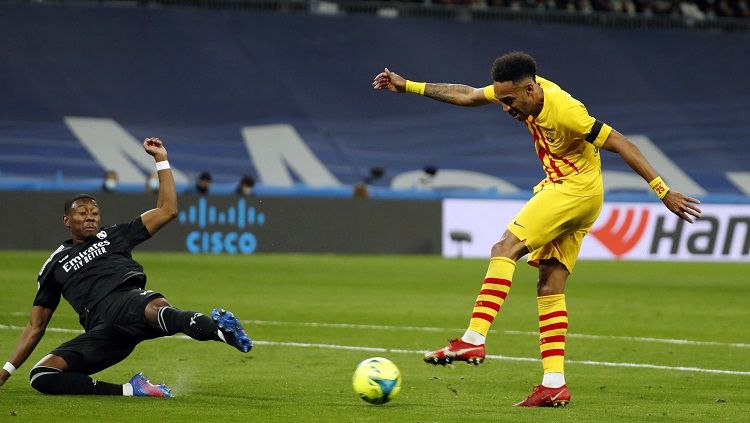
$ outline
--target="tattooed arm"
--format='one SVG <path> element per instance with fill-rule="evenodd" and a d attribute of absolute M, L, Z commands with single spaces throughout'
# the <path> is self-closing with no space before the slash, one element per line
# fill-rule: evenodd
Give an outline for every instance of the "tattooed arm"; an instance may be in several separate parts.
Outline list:
<path fill-rule="evenodd" d="M 394 92 L 413 92 L 443 102 L 456 105 L 471 107 L 486 105 L 493 103 L 485 97 L 484 88 L 476 88 L 461 84 L 435 83 L 415 83 L 407 80 L 396 73 L 387 69 L 375 76 L 373 83 L 373 88 L 377 90 L 386 90 Z M 407 90 L 408 83 L 411 87 Z"/>

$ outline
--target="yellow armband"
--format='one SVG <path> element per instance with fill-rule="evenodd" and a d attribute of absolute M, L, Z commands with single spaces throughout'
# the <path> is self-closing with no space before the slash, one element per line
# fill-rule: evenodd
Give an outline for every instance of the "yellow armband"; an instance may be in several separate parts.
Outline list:
<path fill-rule="evenodd" d="M 659 199 L 663 199 L 669 191 L 669 187 L 665 184 L 660 176 L 655 177 L 649 184 L 651 188 L 655 193 Z"/>
<path fill-rule="evenodd" d="M 420 95 L 424 95 L 425 87 L 426 87 L 426 83 L 422 82 L 412 82 L 414 81 L 407 80 L 405 89 L 407 93 L 412 93 Z"/>

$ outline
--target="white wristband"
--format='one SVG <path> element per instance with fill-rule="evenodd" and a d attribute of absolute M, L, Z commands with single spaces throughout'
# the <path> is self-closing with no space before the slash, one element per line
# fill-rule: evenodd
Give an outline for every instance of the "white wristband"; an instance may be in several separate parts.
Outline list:
<path fill-rule="evenodd" d="M 170 169 L 170 165 L 168 161 L 167 160 L 163 160 L 165 161 L 156 162 L 156 170 L 159 171 L 163 170 Z"/>
<path fill-rule="evenodd" d="M 6 362 L 3 367 L 3 369 L 7 371 L 8 373 L 12 375 L 15 372 L 16 368 L 12 363 L 8 362 Z"/>

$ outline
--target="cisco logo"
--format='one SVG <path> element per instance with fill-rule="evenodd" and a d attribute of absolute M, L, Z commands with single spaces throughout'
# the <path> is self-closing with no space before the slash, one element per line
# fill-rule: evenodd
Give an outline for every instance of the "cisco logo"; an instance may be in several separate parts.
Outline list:
<path fill-rule="evenodd" d="M 192 205 L 185 211 L 179 212 L 179 224 L 197 227 L 186 236 L 185 243 L 187 250 L 194 254 L 203 253 L 252 254 L 257 248 L 257 237 L 248 229 L 258 226 L 264 226 L 266 219 L 265 214 L 257 211 L 255 207 L 248 207 L 244 198 L 238 199 L 236 205 L 227 207 L 227 211 L 219 211 L 216 207 L 209 205 L 206 198 L 200 198 L 197 205 Z M 229 228 L 222 230 L 215 230 L 216 226 L 226 226 Z"/>

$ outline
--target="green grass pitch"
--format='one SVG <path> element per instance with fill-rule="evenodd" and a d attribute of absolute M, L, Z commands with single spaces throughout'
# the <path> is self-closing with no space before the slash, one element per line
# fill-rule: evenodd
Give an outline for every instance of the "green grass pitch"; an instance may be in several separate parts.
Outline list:
<path fill-rule="evenodd" d="M 524 398 L 542 378 L 536 332 L 535 269 L 519 264 L 510 294 L 488 337 L 488 360 L 481 366 L 432 367 L 422 363 L 419 351 L 441 347 L 449 337 L 461 336 L 486 269 L 486 260 L 448 260 L 437 257 L 301 255 L 211 256 L 135 253 L 149 276 L 149 288 L 163 293 L 174 306 L 206 313 L 219 305 L 237 313 L 257 345 L 246 355 L 225 345 L 175 337 L 143 342 L 127 360 L 94 376 L 98 379 L 122 384 L 138 371 L 173 388 L 175 399 L 107 397 L 59 397 L 40 395 L 28 385 L 29 368 L 58 344 L 72 337 L 79 323 L 67 303 L 59 307 L 46 334 L 30 359 L 0 390 L 0 421 L 141 421 L 370 422 L 459 422 L 748 421 L 750 401 L 746 383 L 750 374 L 750 268 L 749 264 L 580 262 L 567 287 L 567 299 L 570 316 L 566 374 L 573 400 L 566 409 L 516 409 L 511 404 Z M 18 252 L 0 251 L 0 361 L 9 357 L 27 317 L 36 288 L 35 275 L 49 252 Z M 401 394 L 385 406 L 372 406 L 360 400 L 351 389 L 351 374 L 359 360 L 382 355 L 395 362 L 404 374 Z M 725 370 L 729 373 L 711 373 L 704 370 Z"/>

